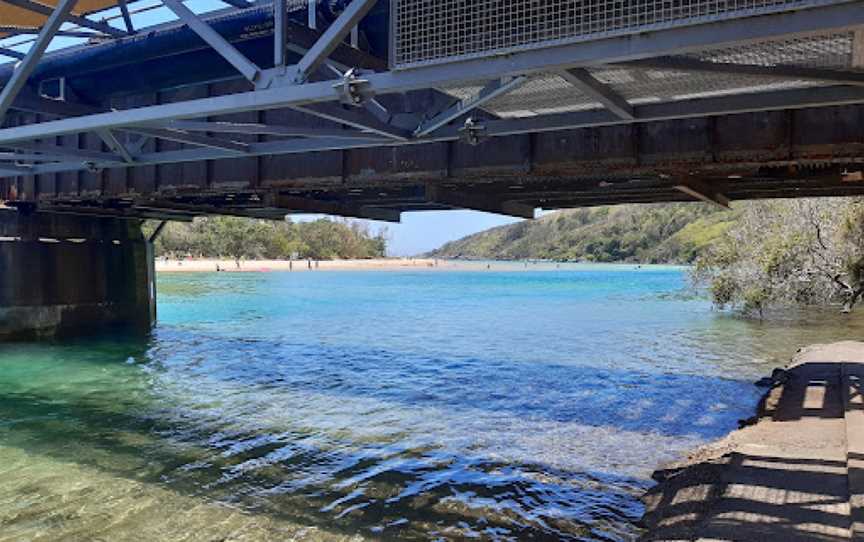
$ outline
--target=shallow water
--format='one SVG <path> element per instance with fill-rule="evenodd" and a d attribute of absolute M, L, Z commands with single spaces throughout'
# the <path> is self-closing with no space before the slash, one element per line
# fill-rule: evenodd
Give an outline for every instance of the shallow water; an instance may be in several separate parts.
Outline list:
<path fill-rule="evenodd" d="M 735 428 L 737 419 L 750 416 L 759 392 L 750 382 L 785 361 L 801 344 L 862 337 L 864 318 L 820 311 L 763 322 L 742 321 L 712 310 L 707 302 L 689 294 L 685 272 L 677 268 L 609 266 L 564 266 L 542 271 L 431 271 L 164 275 L 159 278 L 159 323 L 149 340 L 112 336 L 52 344 L 17 344 L 0 346 L 0 540 L 173 540 L 520 539 L 630 540 L 638 534 L 639 494 L 650 485 L 650 472 L 658 465 Z"/>

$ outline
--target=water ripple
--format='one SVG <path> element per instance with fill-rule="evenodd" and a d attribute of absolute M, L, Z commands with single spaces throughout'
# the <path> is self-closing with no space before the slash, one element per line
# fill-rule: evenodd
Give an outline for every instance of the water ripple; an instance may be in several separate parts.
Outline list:
<path fill-rule="evenodd" d="M 841 338 L 864 331 L 862 320 L 803 316 L 777 324 L 742 322 L 712 311 L 705 301 L 683 293 L 687 281 L 679 269 L 589 267 L 542 273 L 338 273 L 203 275 L 160 279 L 160 323 L 149 342 L 113 336 L 60 344 L 6 346 L 0 354 L 0 539 L 90 540 L 269 539 L 340 540 L 354 539 L 631 540 L 638 536 L 639 497 L 653 468 L 702 442 L 722 435 L 749 414 L 758 392 L 749 382 L 806 340 Z"/>

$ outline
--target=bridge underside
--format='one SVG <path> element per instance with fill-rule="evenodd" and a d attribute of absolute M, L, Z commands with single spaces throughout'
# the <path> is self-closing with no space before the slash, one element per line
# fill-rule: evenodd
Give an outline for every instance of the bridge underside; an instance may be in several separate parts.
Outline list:
<path fill-rule="evenodd" d="M 290 213 L 318 213 L 394 221 L 404 212 L 464 208 L 531 218 L 538 208 L 550 209 L 613 204 L 703 200 L 726 206 L 731 200 L 864 194 L 864 0 L 717 0 L 556 2 L 529 0 L 446 2 L 423 0 L 226 0 L 233 8 L 199 17 L 180 0 L 161 0 L 177 21 L 137 30 L 132 2 L 107 0 L 49 0 L 0 0 L 0 53 L 21 61 L 0 66 L 0 207 L 17 208 L 0 212 L 0 336 L 57 332 L 74 324 L 147 323 L 152 319 L 152 251 L 140 235 L 140 218 L 188 220 L 197 215 L 220 214 L 278 219 Z M 46 55 L 45 49 L 56 34 L 90 42 Z M 27 54 L 11 46 L 9 39 L 35 35 Z M 114 3 L 119 11 L 96 22 L 90 14 Z"/>
<path fill-rule="evenodd" d="M 123 217 L 185 219 L 204 213 L 281 219 L 288 212 L 314 212 L 396 221 L 402 211 L 464 208 L 529 217 L 534 210 L 627 203 L 691 201 L 700 194 L 733 200 L 819 196 L 864 195 L 864 106 L 853 106 L 754 113 L 559 131 L 494 138 L 474 146 L 459 141 L 363 149 L 336 150 L 306 155 L 270 156 L 82 172 L 0 179 L 0 187 L 9 204 L 48 211 Z M 285 178 L 284 171 L 292 171 L 296 177 Z"/>
<path fill-rule="evenodd" d="M 498 19 L 483 11 L 498 4 L 482 0 L 474 10 L 452 12 L 417 0 L 353 0 L 339 13 L 306 15 L 306 3 L 253 4 L 200 18 L 174 0 L 164 1 L 179 19 L 148 31 L 145 41 L 136 35 L 102 36 L 99 42 L 0 68 L 0 119 L 0 198 L 6 205 L 55 212 L 138 218 L 186 219 L 203 213 L 278 218 L 295 211 L 395 220 L 405 211 L 465 208 L 530 217 L 537 207 L 548 209 L 621 203 L 707 200 L 719 203 L 752 198 L 864 194 L 864 2 L 843 0 L 750 0 L 730 4 L 693 0 L 671 10 L 665 2 L 633 3 L 623 14 L 615 2 L 598 2 L 595 13 L 554 3 L 548 13 L 532 11 L 527 0 L 512 1 Z M 472 28 L 466 33 L 447 23 L 458 19 Z"/>

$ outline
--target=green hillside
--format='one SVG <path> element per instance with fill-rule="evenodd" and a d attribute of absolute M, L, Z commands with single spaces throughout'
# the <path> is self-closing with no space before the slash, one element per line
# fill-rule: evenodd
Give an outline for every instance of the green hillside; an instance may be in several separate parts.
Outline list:
<path fill-rule="evenodd" d="M 694 203 L 676 203 L 649 205 L 629 205 L 560 211 L 546 215 L 539 219 L 490 229 L 447 244 L 427 255 L 431 257 L 465 259 L 539 259 L 608 262 L 674 263 L 688 263 L 693 261 L 702 249 L 725 232 L 735 222 L 738 212 L 724 211 L 714 206 Z"/>

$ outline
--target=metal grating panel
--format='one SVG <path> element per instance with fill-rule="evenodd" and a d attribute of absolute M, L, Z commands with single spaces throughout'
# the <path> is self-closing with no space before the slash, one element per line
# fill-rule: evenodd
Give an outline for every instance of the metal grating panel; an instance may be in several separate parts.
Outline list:
<path fill-rule="evenodd" d="M 742 94 L 814 86 L 814 82 L 793 80 L 775 77 L 714 73 L 698 73 L 674 70 L 611 67 L 593 71 L 593 75 L 610 86 L 627 101 L 634 104 L 668 102 L 733 94 Z"/>
<path fill-rule="evenodd" d="M 642 67 L 624 64 L 591 68 L 591 74 L 633 104 L 656 103 L 733 94 L 740 94 L 816 86 L 820 83 L 770 76 L 760 76 L 723 73 L 692 72 L 676 69 L 665 69 Z M 851 31 L 756 43 L 737 47 L 701 51 L 685 56 L 705 61 L 735 63 L 764 66 L 788 65 L 852 70 L 852 47 L 854 35 Z M 485 104 L 482 109 L 504 118 L 530 116 L 602 108 L 601 104 L 583 94 L 558 75 L 546 74 L 532 77 L 528 83 Z M 466 99 L 476 94 L 485 84 L 479 81 L 469 85 L 440 89 L 459 99 Z"/>
<path fill-rule="evenodd" d="M 624 67 L 609 67 L 592 70 L 592 74 L 599 80 L 605 83 L 632 104 L 658 103 L 726 95 L 769 91 L 814 86 L 813 82 L 757 76 L 703 73 Z M 579 91 L 557 75 L 549 74 L 535 77 L 520 89 L 489 102 L 482 108 L 502 118 L 525 117 L 536 115 L 571 112 L 604 107 L 599 103 Z M 450 94 L 461 96 L 468 94 L 469 89 L 449 89 Z"/>
<path fill-rule="evenodd" d="M 396 69 L 431 63 L 504 53 L 527 48 L 538 48 L 558 43 L 594 39 L 607 36 L 641 32 L 646 30 L 688 25 L 790 10 L 836 2 L 812 0 L 564 0 L 392 0 L 393 47 L 392 62 Z"/>
<path fill-rule="evenodd" d="M 600 104 L 576 90 L 572 85 L 559 76 L 553 74 L 533 76 L 527 83 L 516 89 L 493 100 L 484 105 L 483 109 L 503 118 L 522 117 L 528 117 L 541 114 L 548 114 L 598 108 Z M 470 85 L 441 89 L 462 101 L 476 94 L 483 86 L 482 81 Z"/>
<path fill-rule="evenodd" d="M 777 77 L 704 73 L 617 66 L 610 66 L 591 70 L 593 76 L 608 85 L 629 102 L 633 104 L 657 103 L 734 94 L 739 94 L 815 86 L 814 82 L 783 79 Z M 530 117 L 537 115 L 571 112 L 602 108 L 602 104 L 583 94 L 560 76 L 553 74 L 544 74 L 532 77 L 530 81 L 516 90 L 501 96 L 485 104 L 482 109 L 502 118 Z M 480 81 L 469 85 L 441 89 L 458 99 L 463 100 L 476 94 L 484 86 Z"/>
<path fill-rule="evenodd" d="M 853 41 L 856 35 L 852 32 L 839 32 L 763 42 L 694 53 L 682 56 L 719 63 L 735 63 L 766 66 L 789 65 L 796 66 L 841 69 L 853 69 Z"/>

